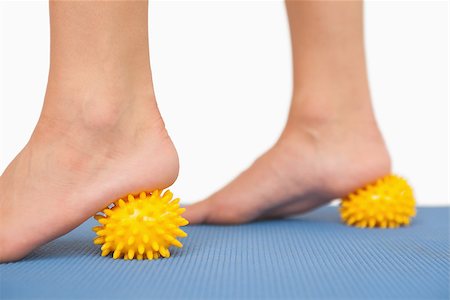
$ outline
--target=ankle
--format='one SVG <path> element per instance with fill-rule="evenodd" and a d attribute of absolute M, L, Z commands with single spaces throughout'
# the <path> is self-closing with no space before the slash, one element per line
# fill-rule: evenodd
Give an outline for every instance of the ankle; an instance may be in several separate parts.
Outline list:
<path fill-rule="evenodd" d="M 289 123 L 300 123 L 306 126 L 318 126 L 342 124 L 367 123 L 372 125 L 376 122 L 371 103 L 370 94 L 368 89 L 349 86 L 341 86 L 337 89 L 332 87 L 328 90 L 318 90 L 313 88 L 303 89 L 294 92 L 292 104 L 289 114 Z"/>
<path fill-rule="evenodd" d="M 286 164 L 291 165 L 293 160 L 304 161 L 304 157 L 315 157 L 310 163 L 315 166 L 310 168 L 316 171 L 315 175 L 323 186 L 328 186 L 331 195 L 338 197 L 342 196 L 351 191 L 391 172 L 391 162 L 388 150 L 371 109 L 359 109 L 337 113 L 314 109 L 295 110 L 293 106 L 290 113 L 288 121 L 277 145 L 281 149 L 284 157 L 289 152 L 291 161 Z M 304 174 L 298 174 L 297 178 L 303 178 Z M 301 182 L 294 182 L 295 184 L 300 186 Z"/>
<path fill-rule="evenodd" d="M 321 111 L 314 109 L 310 110 L 304 109 L 299 111 L 291 110 L 290 114 L 281 138 L 283 139 L 304 141 L 305 138 L 314 143 L 329 145 L 331 142 L 339 144 L 351 142 L 379 146 L 384 149 L 386 148 L 383 137 L 376 120 L 371 110 L 367 111 L 360 110 L 342 113 Z"/>
<path fill-rule="evenodd" d="M 44 106 L 41 117 L 41 121 L 53 123 L 57 122 L 60 128 L 68 127 L 93 131 L 107 132 L 135 124 L 137 126 L 145 127 L 152 126 L 152 123 L 161 123 L 161 118 L 156 103 L 151 82 L 144 85 L 139 85 L 134 83 L 130 83 L 126 86 L 122 83 L 116 83 L 101 79 L 94 81 L 96 83 L 74 82 L 75 81 L 57 83 L 50 79 L 47 90 Z M 156 127 L 161 124 L 155 124 Z"/>
<path fill-rule="evenodd" d="M 106 93 L 99 93 L 94 89 L 88 93 L 80 92 L 76 94 L 67 93 L 60 89 L 59 93 L 47 92 L 44 108 L 30 143 L 30 147 L 35 151 L 52 152 L 57 154 L 52 169 L 68 170 L 70 174 L 83 174 L 110 166 L 113 170 L 120 169 L 137 169 L 134 180 L 122 188 L 128 191 L 137 192 L 149 188 L 164 188 L 171 185 L 177 177 L 179 169 L 179 164 L 177 152 L 167 132 L 163 121 L 160 115 L 152 92 L 144 89 L 130 89 L 130 93 L 115 90 L 111 90 Z M 117 181 L 117 189 L 121 189 L 122 183 Z M 85 91 L 89 91 L 88 87 L 84 87 Z M 157 178 L 154 178 L 157 169 Z"/>

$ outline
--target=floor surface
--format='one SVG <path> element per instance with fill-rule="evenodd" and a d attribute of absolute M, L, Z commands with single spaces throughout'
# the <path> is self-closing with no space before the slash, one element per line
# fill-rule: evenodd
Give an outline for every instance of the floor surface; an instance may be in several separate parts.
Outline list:
<path fill-rule="evenodd" d="M 208 299 L 231 298 L 235 299 L 340 298 L 396 298 L 449 299 L 449 207 L 431 208 L 418 208 L 418 215 L 410 227 L 392 230 L 351 228 L 340 223 L 337 207 L 324 207 L 312 213 L 293 219 L 261 222 L 236 226 L 186 226 L 189 236 L 182 241 L 185 246 L 181 249 L 175 249 L 171 258 L 154 261 L 124 261 L 100 256 L 99 246 L 93 245 L 91 241 L 95 234 L 89 230 L 96 222 L 91 219 L 70 233 L 36 250 L 22 261 L 0 265 L 0 299 L 46 298 L 158 299 Z"/>

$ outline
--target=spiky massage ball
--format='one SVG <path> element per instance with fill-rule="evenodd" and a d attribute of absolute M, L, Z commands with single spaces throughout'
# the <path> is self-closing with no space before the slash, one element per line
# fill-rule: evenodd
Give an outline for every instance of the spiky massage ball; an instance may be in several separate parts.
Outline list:
<path fill-rule="evenodd" d="M 157 190 L 147 194 L 143 192 L 137 197 L 129 194 L 126 200 L 120 199 L 98 213 L 95 218 L 101 225 L 93 228 L 93 230 L 99 236 L 94 239 L 94 243 L 101 245 L 101 255 L 106 256 L 113 252 L 113 258 L 136 259 L 140 260 L 145 258 L 150 260 L 162 257 L 168 258 L 170 255 L 169 246 L 182 247 L 182 243 L 176 237 L 185 237 L 188 235 L 178 227 L 188 225 L 188 221 L 180 215 L 186 210 L 179 207 L 179 199 L 172 199 L 173 195 L 168 189 L 162 196 L 161 191 Z"/>
<path fill-rule="evenodd" d="M 373 184 L 370 184 L 350 194 L 342 200 L 340 207 L 341 218 L 346 224 L 362 228 L 367 227 L 395 228 L 400 226 L 409 225 L 411 218 L 415 216 L 415 201 L 412 189 L 405 179 L 395 175 L 389 175 L 380 179 Z"/>

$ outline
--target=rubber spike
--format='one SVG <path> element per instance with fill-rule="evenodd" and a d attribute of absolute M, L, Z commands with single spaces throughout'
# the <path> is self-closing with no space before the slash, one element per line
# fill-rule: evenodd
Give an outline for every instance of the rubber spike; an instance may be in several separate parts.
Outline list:
<path fill-rule="evenodd" d="M 151 193 L 141 192 L 135 196 L 130 194 L 125 198 L 118 199 L 95 216 L 100 225 L 93 228 L 97 235 L 93 242 L 101 246 L 101 255 L 106 256 L 112 253 L 113 259 L 156 259 L 162 257 L 170 257 L 170 246 L 182 247 L 182 243 L 177 240 L 177 237 L 185 237 L 188 235 L 178 227 L 186 225 L 190 223 L 180 215 L 184 212 L 184 208 L 179 208 L 179 198 L 172 200 L 173 194 L 169 191 L 164 192 L 157 190 Z"/>
<path fill-rule="evenodd" d="M 343 198 L 340 207 L 340 212 L 342 220 L 348 225 L 360 227 L 368 227 L 395 228 L 410 224 L 411 220 L 416 215 L 415 206 L 415 200 L 411 186 L 402 177 L 395 175 L 388 175 L 371 184 L 359 189 Z"/>

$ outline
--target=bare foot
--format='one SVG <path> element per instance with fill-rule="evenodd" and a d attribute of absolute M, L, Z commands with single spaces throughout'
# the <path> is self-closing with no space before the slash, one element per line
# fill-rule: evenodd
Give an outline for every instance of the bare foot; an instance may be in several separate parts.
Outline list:
<path fill-rule="evenodd" d="M 141 91 L 134 88 L 121 90 L 112 82 L 102 83 L 97 79 L 95 87 L 77 87 L 76 91 L 61 92 L 50 84 L 41 118 L 28 144 L 7 168 L 0 180 L 1 209 L 0 252 L 0 261 L 8 261 L 20 259 L 37 246 L 71 230 L 99 210 L 123 195 L 167 187 L 175 181 L 178 173 L 178 159 L 176 151 L 166 131 L 155 102 L 151 88 L 147 87 Z"/>
<path fill-rule="evenodd" d="M 372 112 L 365 60 L 363 36 L 363 15 L 362 2 L 350 1 L 335 3 L 319 1 L 286 1 L 286 5 L 291 34 L 293 65 L 293 97 L 289 119 L 285 130 L 276 145 L 227 186 L 206 200 L 187 208 L 186 217 L 193 223 L 241 223 L 259 218 L 280 217 L 301 213 L 343 196 L 357 188 L 385 175 L 390 172 L 390 159 Z"/>
<path fill-rule="evenodd" d="M 261 218 L 283 217 L 305 212 L 342 196 L 390 172 L 390 161 L 388 153 L 375 121 L 372 117 L 364 118 L 365 114 L 357 118 L 311 118 L 307 116 L 291 116 L 287 126 L 276 145 L 255 161 L 253 165 L 241 174 L 228 185 L 205 200 L 188 207 L 185 217 L 192 223 L 217 223 L 230 224 L 246 222 Z"/>
<path fill-rule="evenodd" d="M 9 261 L 22 258 L 35 247 L 67 232 L 77 226 L 97 211 L 126 194 L 165 188 L 174 182 L 178 174 L 178 155 L 166 131 L 155 101 L 150 66 L 148 42 L 148 5 L 146 1 L 86 1 L 50 1 L 51 48 L 49 77 L 44 105 L 39 122 L 28 144 L 7 168 L 0 179 L 0 261 Z"/>

